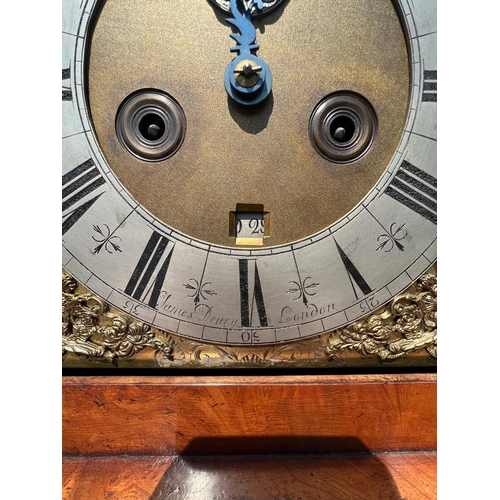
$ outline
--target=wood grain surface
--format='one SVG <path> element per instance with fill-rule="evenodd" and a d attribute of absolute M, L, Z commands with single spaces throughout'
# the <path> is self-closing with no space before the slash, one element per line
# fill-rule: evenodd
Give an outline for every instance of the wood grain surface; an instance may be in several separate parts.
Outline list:
<path fill-rule="evenodd" d="M 68 457 L 63 459 L 63 477 L 62 500 L 95 500 L 106 499 L 129 500 L 188 500 L 243 499 L 310 500 L 377 499 L 434 500 L 436 496 L 436 454 L 432 452 L 402 453 L 317 455 L 285 455 L 173 457 Z"/>
<path fill-rule="evenodd" d="M 62 442 L 64 456 L 133 455 L 154 455 L 158 456 L 275 453 L 313 453 L 436 450 L 436 374 L 419 374 L 415 375 L 298 376 L 234 377 L 63 377 Z"/>

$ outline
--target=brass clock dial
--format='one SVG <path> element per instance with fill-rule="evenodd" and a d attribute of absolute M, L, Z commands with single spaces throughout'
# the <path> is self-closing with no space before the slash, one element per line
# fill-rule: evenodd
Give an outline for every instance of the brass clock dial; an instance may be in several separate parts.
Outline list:
<path fill-rule="evenodd" d="M 63 0 L 63 267 L 83 284 L 113 306 L 150 325 L 192 339 L 220 344 L 273 344 L 313 337 L 350 323 L 375 310 L 409 286 L 436 261 L 437 186 L 436 175 L 436 17 L 434 0 L 326 1 L 214 1 Z"/>

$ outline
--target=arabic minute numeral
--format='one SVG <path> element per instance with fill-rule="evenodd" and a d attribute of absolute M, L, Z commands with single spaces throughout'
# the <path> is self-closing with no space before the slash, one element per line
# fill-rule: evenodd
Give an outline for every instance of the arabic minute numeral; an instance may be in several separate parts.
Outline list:
<path fill-rule="evenodd" d="M 255 331 L 245 331 L 241 333 L 241 338 L 244 343 L 256 343 L 260 342 L 259 332 Z"/>
<path fill-rule="evenodd" d="M 367 313 L 372 310 L 377 308 L 380 304 L 380 301 L 373 295 L 369 297 L 367 297 L 364 301 L 359 304 L 361 311 L 363 314 Z"/>

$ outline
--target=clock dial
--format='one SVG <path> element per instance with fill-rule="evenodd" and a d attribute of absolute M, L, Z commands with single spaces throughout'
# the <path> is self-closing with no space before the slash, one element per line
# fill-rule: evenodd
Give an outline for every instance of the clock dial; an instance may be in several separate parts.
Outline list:
<path fill-rule="evenodd" d="M 237 204 L 262 205 L 270 220 L 270 232 L 261 243 L 265 246 L 278 246 L 311 236 L 343 217 L 363 199 L 384 173 L 398 145 L 404 127 L 409 97 L 408 58 L 403 30 L 390 0 L 382 0 L 380 8 L 373 11 L 371 2 L 360 1 L 337 5 L 333 13 L 331 2 L 317 2 L 305 8 L 303 2 L 288 2 L 255 22 L 260 27 L 258 55 L 266 61 L 274 76 L 273 93 L 256 108 L 249 109 L 229 99 L 222 81 L 226 68 L 233 57 L 229 51 L 236 43 L 229 36 L 235 29 L 225 21 L 232 15 L 222 15 L 207 2 L 191 1 L 180 7 L 173 2 L 108 1 L 101 10 L 89 43 L 88 70 L 88 103 L 99 144 L 111 168 L 126 188 L 142 206 L 167 225 L 194 238 L 217 245 L 234 246 L 236 242 L 228 227 L 229 214 L 236 210 Z M 158 89 L 170 95 L 181 105 L 186 117 L 185 139 L 176 154 L 160 162 L 148 163 L 132 155 L 120 145 L 115 129 L 117 111 L 130 95 L 135 95 L 145 89 Z M 317 151 L 310 138 L 309 123 L 316 107 L 328 96 L 336 93 L 360 96 L 375 111 L 377 120 L 376 137 L 369 154 L 348 165 L 330 161 Z M 211 36 L 202 36 L 193 30 L 198 22 Z M 336 35 L 342 42 L 332 42 Z"/>
<path fill-rule="evenodd" d="M 201 1 L 171 2 L 65 0 L 63 7 L 63 266 L 88 288 L 119 309 L 160 329 L 202 341 L 232 344 L 276 343 L 314 336 L 348 324 L 385 303 L 416 280 L 436 259 L 437 186 L 436 175 L 436 20 L 434 3 L 430 0 L 369 2 L 365 0 L 348 2 L 276 2 L 251 19 L 259 47 L 249 52 L 251 62 L 231 65 L 238 27 L 228 22 L 237 4 L 243 14 L 249 4 Z M 272 91 L 257 104 L 241 104 L 225 91 L 224 72 L 230 66 L 243 86 L 259 85 L 255 55 L 272 70 Z"/>

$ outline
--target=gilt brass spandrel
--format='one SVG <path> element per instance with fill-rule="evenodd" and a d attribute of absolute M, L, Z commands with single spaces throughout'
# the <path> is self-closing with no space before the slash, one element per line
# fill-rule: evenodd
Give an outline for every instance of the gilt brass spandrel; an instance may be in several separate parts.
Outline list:
<path fill-rule="evenodd" d="M 63 292 L 62 338 L 63 368 L 78 368 L 82 367 L 101 368 L 125 367 L 130 368 L 198 369 L 205 368 L 330 368 L 334 370 L 340 368 L 395 367 L 434 367 L 437 362 L 437 269 L 434 265 L 410 287 L 385 306 L 348 326 L 310 339 L 272 345 L 235 346 L 202 343 L 158 330 L 114 309 L 95 296 L 64 271 L 62 276 Z"/>
<path fill-rule="evenodd" d="M 406 46 L 398 18 L 389 0 L 380 0 L 376 5 L 366 0 L 346 2 L 321 1 L 308 3 L 292 1 L 256 21 L 261 54 L 272 69 L 274 77 L 273 92 L 266 101 L 252 110 L 244 109 L 227 99 L 222 80 L 224 69 L 231 58 L 231 28 L 225 21 L 226 16 L 206 2 L 193 0 L 182 3 L 108 0 L 104 5 L 91 44 L 89 68 L 89 102 L 94 126 L 105 156 L 122 183 L 140 203 L 165 223 L 191 236 L 213 243 L 230 246 L 235 244 L 228 231 L 228 216 L 238 203 L 263 204 L 272 215 L 272 236 L 263 240 L 266 246 L 278 245 L 309 236 L 330 225 L 358 204 L 382 175 L 396 149 L 404 124 L 409 98 L 409 76 Z M 162 90 L 178 101 L 186 114 L 187 128 L 183 145 L 173 157 L 153 165 L 138 160 L 127 153 L 116 138 L 115 117 L 120 104 L 128 95 L 144 87 Z M 373 148 L 364 158 L 349 166 L 332 164 L 317 154 L 308 138 L 308 123 L 312 110 L 322 98 L 333 92 L 347 89 L 360 94 L 370 101 L 376 111 L 379 127 Z"/>
<path fill-rule="evenodd" d="M 154 360 L 159 355 L 167 358 L 171 357 L 174 341 L 171 335 L 161 332 L 118 311 L 80 285 L 74 278 L 63 270 L 62 281 L 62 343 L 63 367 L 65 358 L 69 358 L 69 365 L 71 366 L 71 356 L 87 359 L 114 365 L 121 359 L 133 359 L 139 367 L 143 358 Z"/>

